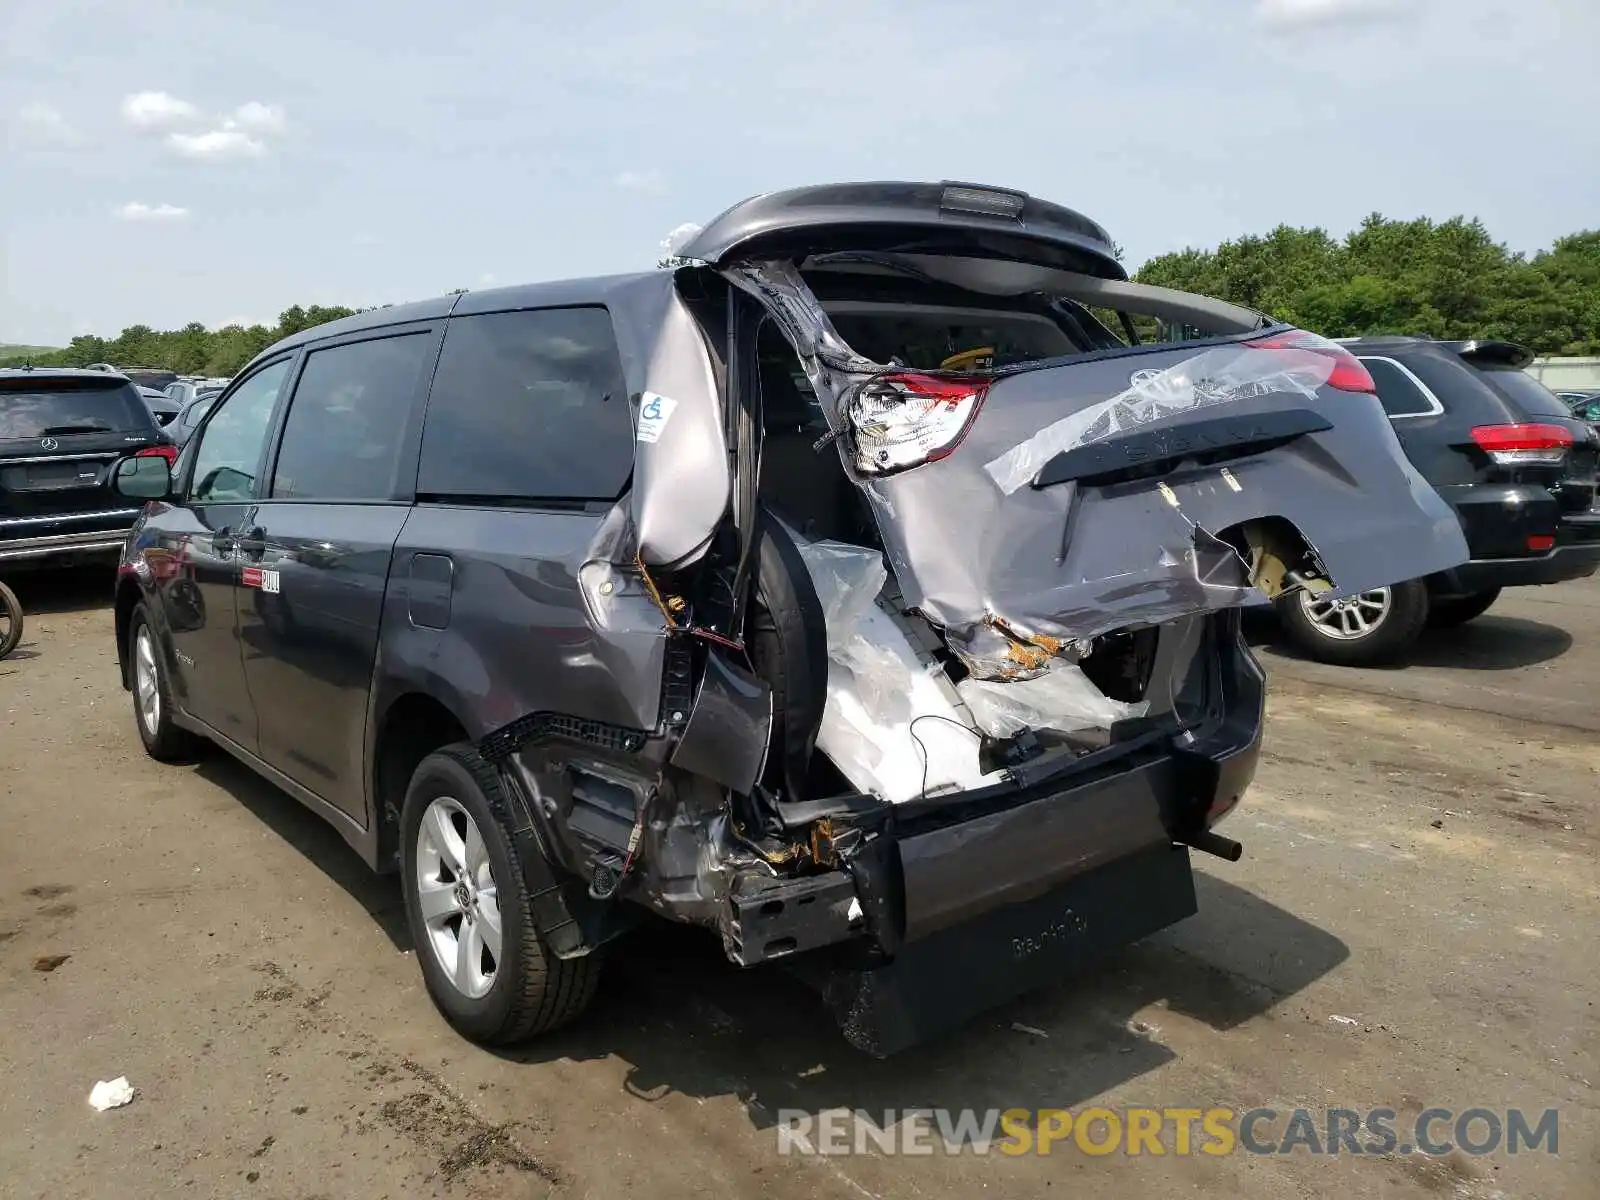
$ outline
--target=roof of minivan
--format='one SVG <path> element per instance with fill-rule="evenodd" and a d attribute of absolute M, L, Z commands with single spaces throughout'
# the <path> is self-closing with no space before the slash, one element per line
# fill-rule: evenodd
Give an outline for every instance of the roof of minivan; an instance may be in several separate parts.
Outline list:
<path fill-rule="evenodd" d="M 603 303 L 613 290 L 651 276 L 670 278 L 671 272 L 658 269 L 617 275 L 539 282 L 451 294 L 409 303 L 384 306 L 303 330 L 265 348 L 253 362 L 311 342 L 361 331 L 455 315 L 466 315 L 540 307 L 554 307 Z"/>

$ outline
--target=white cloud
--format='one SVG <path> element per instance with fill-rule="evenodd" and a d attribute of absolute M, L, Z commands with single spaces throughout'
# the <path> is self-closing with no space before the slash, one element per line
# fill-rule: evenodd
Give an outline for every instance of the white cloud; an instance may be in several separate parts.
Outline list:
<path fill-rule="evenodd" d="M 113 210 L 113 216 L 119 220 L 135 222 L 168 222 L 186 219 L 189 215 L 188 209 L 165 203 L 153 206 L 133 200 Z"/>
<path fill-rule="evenodd" d="M 1402 10 L 1401 0 L 1258 0 L 1254 13 L 1256 21 L 1272 30 L 1295 30 L 1318 26 L 1363 24 L 1399 16 Z"/>
<path fill-rule="evenodd" d="M 676 257 L 682 248 L 688 244 L 703 229 L 698 223 L 686 222 L 674 227 L 659 245 L 659 251 L 662 257 Z"/>
<path fill-rule="evenodd" d="M 227 121 L 223 127 L 196 134 L 173 132 L 166 137 L 166 144 L 171 151 L 183 157 L 208 161 L 258 157 L 265 153 L 265 144 Z"/>
<path fill-rule="evenodd" d="M 25 104 L 16 114 L 13 124 L 24 140 L 33 144 L 62 147 L 82 144 L 82 137 L 61 112 L 51 105 L 41 102 Z"/>
<path fill-rule="evenodd" d="M 624 190 L 643 192 L 658 193 L 664 190 L 665 182 L 660 173 L 655 171 L 643 171 L 623 170 L 614 179 L 615 186 Z"/>
<path fill-rule="evenodd" d="M 497 278 L 495 274 L 491 272 L 486 272 L 481 274 L 478 280 L 478 286 L 483 287 L 488 287 L 494 285 Z"/>
<path fill-rule="evenodd" d="M 281 134 L 287 125 L 284 110 L 280 107 L 252 100 L 241 105 L 234 110 L 232 121 L 237 127 L 265 134 Z"/>
<path fill-rule="evenodd" d="M 199 116 L 195 105 L 164 92 L 152 91 L 132 94 L 125 97 L 121 106 L 122 118 L 129 124 L 137 128 L 154 129 L 190 121 Z"/>

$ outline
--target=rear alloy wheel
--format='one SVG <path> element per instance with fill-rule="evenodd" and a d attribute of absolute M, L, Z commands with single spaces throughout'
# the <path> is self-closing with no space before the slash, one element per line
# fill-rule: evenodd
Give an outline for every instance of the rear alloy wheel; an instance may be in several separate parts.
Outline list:
<path fill-rule="evenodd" d="M 485 1044 L 509 1044 L 557 1027 L 576 1017 L 594 996 L 600 966 L 600 953 L 561 960 L 546 948 L 536 927 L 522 862 L 500 814 L 509 812 L 509 801 L 493 768 L 468 744 L 448 745 L 425 758 L 414 773 L 401 813 L 402 883 L 409 926 L 429 994 L 449 1023 L 469 1039 Z"/>
<path fill-rule="evenodd" d="M 1375 589 L 1340 600 L 1329 600 L 1303 590 L 1279 600 L 1277 610 L 1286 634 L 1298 649 L 1317 661 L 1346 666 L 1370 666 L 1395 662 L 1414 645 L 1428 619 L 1429 601 L 1425 585 L 1420 581 L 1412 581 Z"/>
<path fill-rule="evenodd" d="M 1497 600 L 1501 592 L 1499 587 L 1465 596 L 1434 600 L 1431 604 L 1428 623 L 1432 628 L 1453 628 L 1464 624 L 1484 614 Z"/>

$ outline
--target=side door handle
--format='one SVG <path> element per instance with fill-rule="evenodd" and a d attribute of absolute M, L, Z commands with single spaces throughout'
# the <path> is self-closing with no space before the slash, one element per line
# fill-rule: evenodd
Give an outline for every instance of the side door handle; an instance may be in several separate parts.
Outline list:
<path fill-rule="evenodd" d="M 258 558 L 263 554 L 266 548 L 266 530 L 258 525 L 252 525 L 238 533 L 234 543 L 240 551 L 248 555 Z"/>
<path fill-rule="evenodd" d="M 229 527 L 223 527 L 212 534 L 211 543 L 212 549 L 217 557 L 226 557 L 231 555 L 236 545 L 236 541 L 233 530 Z"/>

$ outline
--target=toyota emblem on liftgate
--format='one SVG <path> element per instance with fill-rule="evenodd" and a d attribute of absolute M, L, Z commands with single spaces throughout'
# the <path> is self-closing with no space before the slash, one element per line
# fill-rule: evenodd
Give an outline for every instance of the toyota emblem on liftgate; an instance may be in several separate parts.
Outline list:
<path fill-rule="evenodd" d="M 45 437 L 40 440 L 40 445 L 43 450 L 49 451 L 53 451 L 59 448 L 59 442 L 54 437 Z"/>

